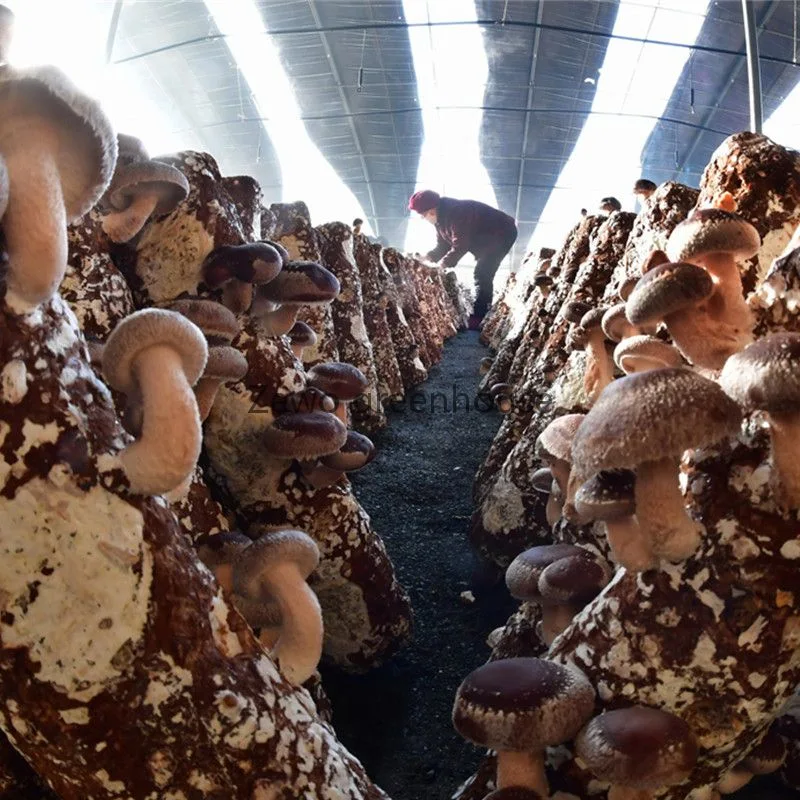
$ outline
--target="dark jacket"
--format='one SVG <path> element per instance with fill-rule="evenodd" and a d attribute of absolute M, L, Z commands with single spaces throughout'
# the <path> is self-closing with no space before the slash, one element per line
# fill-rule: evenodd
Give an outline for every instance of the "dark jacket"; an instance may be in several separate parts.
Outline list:
<path fill-rule="evenodd" d="M 440 261 L 443 267 L 453 267 L 468 251 L 478 258 L 495 248 L 502 246 L 511 236 L 516 234 L 516 225 L 513 218 L 501 211 L 481 202 L 441 197 L 437 207 L 437 246 L 425 256 L 432 261 Z"/>

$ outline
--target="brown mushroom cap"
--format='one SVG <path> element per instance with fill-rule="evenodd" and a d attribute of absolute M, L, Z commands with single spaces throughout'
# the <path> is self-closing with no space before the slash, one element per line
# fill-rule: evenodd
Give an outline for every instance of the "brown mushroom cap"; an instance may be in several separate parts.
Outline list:
<path fill-rule="evenodd" d="M 639 280 L 626 301 L 626 316 L 634 325 L 643 326 L 659 322 L 669 315 L 694 307 L 711 295 L 714 288 L 713 280 L 706 270 L 693 264 L 685 263 L 669 263 L 658 266 L 646 273 Z"/>
<path fill-rule="evenodd" d="M 347 428 L 334 414 L 321 411 L 305 413 L 282 413 L 263 433 L 264 445 L 269 452 L 279 458 L 293 458 L 303 460 L 318 458 L 335 452 L 343 446 L 347 438 Z"/>
<path fill-rule="evenodd" d="M 288 336 L 292 345 L 297 345 L 303 347 L 310 347 L 316 344 L 318 338 L 313 328 L 303 321 L 298 320 L 288 332 Z"/>
<path fill-rule="evenodd" d="M 559 560 L 574 557 L 580 557 L 590 559 L 591 555 L 586 550 L 576 546 L 564 543 L 549 545 L 543 545 L 530 548 L 517 555 L 506 570 L 505 577 L 506 585 L 512 597 L 521 600 L 538 600 L 541 596 L 539 588 L 539 580 L 545 569 Z"/>
<path fill-rule="evenodd" d="M 189 185 L 187 179 L 178 169 L 168 164 L 153 160 L 135 161 L 117 168 L 105 196 L 112 209 L 123 210 L 128 207 L 137 195 L 142 193 L 157 194 L 158 200 L 153 212 L 157 215 L 168 214 L 189 195 Z"/>
<path fill-rule="evenodd" d="M 169 302 L 167 308 L 183 315 L 200 328 L 211 345 L 228 344 L 240 333 L 240 324 L 235 315 L 231 311 L 221 304 L 212 300 L 196 298 L 183 298 Z"/>
<path fill-rule="evenodd" d="M 761 244 L 760 236 L 756 228 L 738 214 L 718 208 L 696 209 L 671 232 L 666 249 L 671 261 L 690 261 L 705 254 L 717 252 L 729 253 L 736 259 L 748 259 L 757 253 Z"/>
<path fill-rule="evenodd" d="M 618 303 L 604 311 L 601 321 L 601 325 L 606 338 L 614 342 L 621 341 L 633 326 L 628 320 L 625 313 L 625 303 Z"/>
<path fill-rule="evenodd" d="M 283 305 L 289 304 L 308 305 L 326 304 L 335 299 L 340 290 L 339 281 L 331 272 L 315 262 L 307 261 L 290 261 L 285 263 L 280 273 L 272 280 L 260 288 L 259 293 L 263 299 Z"/>
<path fill-rule="evenodd" d="M 264 533 L 247 548 L 241 552 L 236 560 L 234 575 L 236 591 L 248 597 L 257 597 L 261 592 L 260 582 L 264 570 L 282 563 L 290 562 L 296 565 L 303 579 L 307 578 L 316 568 L 319 562 L 319 551 L 317 545 L 306 533 L 296 530 L 278 530 Z"/>
<path fill-rule="evenodd" d="M 246 374 L 248 370 L 248 363 L 246 358 L 240 351 L 233 347 L 225 345 L 219 345 L 208 348 L 208 359 L 202 377 L 219 380 L 224 383 L 241 380 Z"/>
<path fill-rule="evenodd" d="M 726 362 L 720 375 L 720 384 L 727 393 L 748 411 L 759 410 L 780 414 L 797 412 L 800 402 L 800 333 L 780 332 L 760 339 L 730 357 Z"/>
<path fill-rule="evenodd" d="M 578 475 L 589 477 L 602 470 L 617 469 L 634 469 L 638 463 L 680 456 L 687 448 L 707 445 L 734 433 L 739 426 L 742 417 L 738 406 L 724 393 L 719 385 L 686 368 L 666 368 L 631 375 L 615 380 L 604 390 L 586 416 L 572 439 L 572 464 Z"/>
<path fill-rule="evenodd" d="M 571 445 L 573 437 L 584 419 L 585 414 L 568 414 L 556 418 L 541 432 L 536 442 L 536 453 L 539 458 L 546 461 L 548 458 L 571 462 Z"/>
<path fill-rule="evenodd" d="M 568 321 L 574 323 L 579 324 L 584 314 L 591 310 L 591 306 L 587 302 L 579 300 L 571 300 L 564 304 L 561 311 L 562 317 Z"/>
<path fill-rule="evenodd" d="M 670 262 L 670 259 L 664 251 L 659 249 L 655 249 L 650 252 L 642 264 L 640 270 L 642 274 L 645 274 L 657 267 Z"/>
<path fill-rule="evenodd" d="M 228 591 L 232 590 L 232 576 L 230 567 L 239 553 L 251 544 L 252 540 L 239 531 L 224 531 L 217 534 L 203 537 L 196 542 L 196 547 L 198 556 L 205 566 L 215 574 L 220 584 Z"/>
<path fill-rule="evenodd" d="M 0 72 L 0 104 L 3 118 L 12 122 L 17 115 L 35 116 L 49 122 L 59 142 L 57 150 L 54 154 L 56 166 L 60 173 L 64 206 L 68 222 L 78 219 L 96 204 L 112 177 L 117 153 L 117 140 L 109 121 L 95 101 L 82 94 L 60 70 L 50 65 L 22 69 L 4 67 Z"/>
<path fill-rule="evenodd" d="M 551 286 L 553 283 L 553 279 L 546 271 L 537 274 L 533 280 L 533 284 L 538 287 L 542 287 Z"/>
<path fill-rule="evenodd" d="M 116 169 L 130 164 L 135 162 L 148 161 L 150 157 L 142 141 L 138 138 L 129 134 L 117 133 L 118 149 L 118 156 L 116 164 Z"/>
<path fill-rule="evenodd" d="M 610 573 L 598 561 L 591 558 L 585 550 L 579 554 L 559 559 L 546 567 L 541 573 L 538 584 L 542 604 L 552 604 L 578 606 L 584 606 L 596 597 L 608 582 Z"/>
<path fill-rule="evenodd" d="M 309 386 L 318 389 L 336 400 L 347 402 L 360 397 L 368 387 L 368 381 L 362 372 L 355 366 L 341 362 L 327 362 L 314 365 L 307 373 L 307 382 Z"/>
<path fill-rule="evenodd" d="M 179 353 L 186 380 L 189 385 L 194 385 L 203 373 L 206 364 L 207 352 L 206 341 L 198 327 L 180 314 L 167 309 L 146 308 L 125 317 L 118 325 L 106 343 L 103 353 L 103 374 L 110 386 L 126 394 L 136 391 L 137 379 L 133 365 L 139 355 L 148 348 L 155 345 L 168 345 Z"/>
<path fill-rule="evenodd" d="M 580 327 L 584 329 L 588 332 L 602 327 L 602 322 L 604 315 L 608 309 L 607 306 L 598 306 L 591 309 L 582 316 L 579 322 Z"/>
<path fill-rule="evenodd" d="M 690 774 L 697 760 L 698 747 L 690 728 L 683 720 L 667 712 L 642 706 L 608 711 L 594 718 L 580 731 L 575 740 L 576 754 L 598 778 L 619 785 L 639 789 L 656 789 L 681 782 Z"/>
<path fill-rule="evenodd" d="M 656 190 L 657 186 L 653 181 L 646 179 L 639 179 L 635 182 L 633 190 L 634 194 L 649 194 Z"/>
<path fill-rule="evenodd" d="M 596 474 L 580 486 L 575 495 L 575 506 L 578 513 L 586 520 L 613 520 L 632 515 L 635 511 L 635 501 L 634 494 L 635 474 L 629 470 L 604 470 Z"/>
<path fill-rule="evenodd" d="M 375 446 L 369 438 L 355 431 L 349 430 L 344 445 L 336 452 L 321 458 L 321 463 L 329 468 L 346 472 L 358 470 L 372 461 L 376 454 Z"/>
<path fill-rule="evenodd" d="M 755 775 L 769 774 L 779 769 L 786 759 L 787 753 L 787 747 L 785 739 L 771 728 L 762 739 L 737 766 Z"/>
<path fill-rule="evenodd" d="M 645 335 L 635 335 L 621 341 L 614 350 L 614 360 L 616 365 L 626 373 L 639 372 L 649 369 L 655 369 L 667 367 L 678 367 L 684 365 L 684 360 L 679 350 L 673 346 L 656 337 Z"/>
<path fill-rule="evenodd" d="M 551 258 L 555 255 L 556 251 L 554 248 L 542 247 L 539 251 L 538 258 L 542 260 L 546 260 Z"/>
<path fill-rule="evenodd" d="M 283 262 L 280 253 L 268 242 L 251 242 L 238 245 L 221 245 L 211 251 L 204 261 L 202 267 L 205 283 L 213 290 L 233 278 L 246 283 L 263 284 L 270 282 L 280 274 Z"/>
<path fill-rule="evenodd" d="M 584 675 L 574 668 L 537 658 L 512 658 L 490 662 L 478 668 L 468 675 L 457 690 L 453 711 L 453 725 L 463 737 L 477 745 L 499 750 L 536 751 L 572 738 L 594 708 L 594 690 Z"/>

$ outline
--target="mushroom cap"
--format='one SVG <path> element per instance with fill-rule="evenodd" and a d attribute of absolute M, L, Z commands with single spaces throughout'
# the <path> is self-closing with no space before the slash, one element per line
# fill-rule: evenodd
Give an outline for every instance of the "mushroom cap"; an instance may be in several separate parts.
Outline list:
<path fill-rule="evenodd" d="M 355 431 L 348 430 L 346 441 L 337 452 L 325 456 L 320 459 L 322 464 L 332 469 L 340 470 L 345 472 L 358 470 L 372 461 L 376 454 L 376 449 L 372 441 L 367 437 Z"/>
<path fill-rule="evenodd" d="M 550 277 L 554 279 L 558 278 L 560 274 L 561 270 L 560 266 L 557 264 L 552 264 L 546 269 L 546 274 Z"/>
<path fill-rule="evenodd" d="M 584 414 L 568 414 L 556 418 L 542 431 L 536 441 L 536 454 L 541 460 L 556 459 L 571 462 L 571 446 L 574 435 L 582 423 L 585 416 Z"/>
<path fill-rule="evenodd" d="M 500 395 L 511 395 L 513 392 L 513 388 L 510 383 L 500 382 L 492 385 L 489 390 L 490 397 L 494 399 Z"/>
<path fill-rule="evenodd" d="M 264 445 L 269 452 L 279 458 L 294 458 L 302 460 L 317 458 L 336 452 L 343 446 L 347 438 L 347 427 L 333 414 L 322 410 L 304 413 L 286 413 L 279 415 L 263 433 Z"/>
<path fill-rule="evenodd" d="M 684 360 L 679 350 L 673 346 L 656 337 L 642 334 L 629 337 L 619 342 L 614 351 L 614 363 L 627 374 L 626 361 L 633 360 L 645 361 L 653 364 L 652 368 L 677 367 L 684 365 Z"/>
<path fill-rule="evenodd" d="M 273 568 L 290 562 L 296 565 L 303 579 L 307 578 L 316 568 L 319 562 L 319 550 L 315 542 L 304 532 L 297 530 L 280 530 L 265 532 L 247 548 L 241 551 L 234 563 L 234 591 L 249 598 L 262 596 L 261 579 Z"/>
<path fill-rule="evenodd" d="M 639 280 L 639 276 L 627 276 L 620 284 L 617 293 L 618 296 L 623 303 L 626 302 Z"/>
<path fill-rule="evenodd" d="M 117 133 L 118 151 L 118 156 L 116 164 L 116 169 L 134 162 L 149 161 L 149 155 L 143 143 L 139 138 L 132 135 L 121 133 Z"/>
<path fill-rule="evenodd" d="M 762 739 L 737 766 L 756 775 L 769 774 L 779 769 L 786 759 L 787 755 L 787 747 L 785 739 L 771 728 Z"/>
<path fill-rule="evenodd" d="M 543 247 L 539 249 L 538 258 L 541 260 L 546 260 L 552 258 L 556 252 L 555 248 Z"/>
<path fill-rule="evenodd" d="M 275 278 L 261 288 L 260 293 L 264 299 L 281 304 L 313 305 L 329 303 L 338 295 L 340 288 L 339 281 L 331 272 L 315 262 L 307 261 L 289 261 L 283 264 L 283 268 Z"/>
<path fill-rule="evenodd" d="M 627 330 L 631 325 L 626 316 L 625 311 L 625 303 L 623 302 L 605 309 L 601 321 L 601 325 L 606 338 L 614 342 L 620 342 L 623 338 Z"/>
<path fill-rule="evenodd" d="M 204 281 L 211 289 L 217 288 L 232 278 L 248 283 L 265 284 L 275 279 L 282 270 L 282 258 L 277 249 L 267 242 L 252 242 L 236 245 L 221 245 L 212 250 L 205 259 L 202 266 Z"/>
<path fill-rule="evenodd" d="M 590 558 L 588 551 L 574 545 L 563 543 L 549 545 L 542 545 L 530 548 L 517 555 L 506 570 L 505 577 L 506 586 L 513 597 L 520 600 L 538 600 L 541 595 L 539 589 L 539 579 L 544 570 L 559 560 L 574 557 Z"/>
<path fill-rule="evenodd" d="M 368 380 L 360 370 L 353 365 L 341 362 L 326 362 L 317 364 L 310 369 L 307 374 L 307 384 L 312 387 L 318 389 L 336 400 L 343 401 L 351 401 L 361 396 L 368 387 Z"/>
<path fill-rule="evenodd" d="M 573 324 L 570 328 L 565 339 L 565 345 L 573 350 L 584 350 L 588 342 L 588 333 L 582 326 Z"/>
<path fill-rule="evenodd" d="M 585 676 L 575 668 L 536 658 L 511 658 L 491 662 L 479 667 L 467 676 L 458 688 L 453 709 L 453 724 L 461 736 L 477 745 L 505 751 L 537 751 L 573 738 L 593 709 L 595 692 Z"/>
<path fill-rule="evenodd" d="M 761 239 L 757 229 L 741 216 L 735 213 L 718 208 L 696 209 L 682 222 L 675 227 L 669 237 L 666 248 L 666 252 L 672 261 L 688 261 L 706 254 L 718 252 L 730 253 L 735 259 L 749 259 L 757 253 L 761 245 Z"/>
<path fill-rule="evenodd" d="M 542 604 L 568 604 L 586 605 L 600 593 L 609 580 L 609 572 L 597 560 L 593 559 L 585 551 L 580 554 L 559 559 L 546 567 L 542 572 L 539 578 L 538 586 Z"/>
<path fill-rule="evenodd" d="M 591 309 L 582 316 L 579 323 L 580 327 L 584 329 L 588 332 L 601 327 L 604 315 L 608 309 L 606 306 L 598 306 Z"/>
<path fill-rule="evenodd" d="M 590 304 L 584 301 L 578 300 L 570 300 L 565 303 L 562 308 L 562 317 L 568 321 L 574 323 L 579 324 L 581 319 L 591 308 Z"/>
<path fill-rule="evenodd" d="M 292 345 L 297 345 L 303 347 L 310 347 L 317 343 L 318 338 L 313 328 L 301 320 L 297 320 L 293 326 L 288 332 L 288 336 Z"/>
<path fill-rule="evenodd" d="M 543 467 L 535 470 L 531 477 L 531 484 L 535 491 L 548 494 L 552 491 L 552 484 L 554 477 L 550 468 L 548 467 Z"/>
<path fill-rule="evenodd" d="M 18 115 L 41 118 L 49 122 L 59 141 L 59 147 L 54 155 L 61 180 L 64 204 L 68 223 L 80 217 L 96 204 L 111 179 L 117 155 L 117 139 L 108 119 L 96 101 L 81 93 L 61 71 L 51 65 L 20 69 L 5 66 L 0 72 L 0 105 L 3 119 L 11 121 Z"/>
<path fill-rule="evenodd" d="M 282 261 L 284 264 L 290 261 L 290 255 L 288 250 L 279 242 L 272 240 L 262 240 L 269 245 L 277 251 L 281 257 Z"/>
<path fill-rule="evenodd" d="M 182 201 L 189 195 L 189 183 L 181 171 L 168 164 L 153 160 L 135 161 L 117 168 L 106 194 L 107 201 L 115 210 L 122 210 L 128 207 L 138 194 L 147 193 L 155 193 L 158 199 L 153 213 L 157 215 L 169 214 Z"/>
<path fill-rule="evenodd" d="M 230 344 L 240 331 L 240 324 L 234 313 L 220 303 L 212 300 L 196 298 L 182 298 L 168 303 L 168 308 L 181 314 L 199 327 L 211 344 Z"/>
<path fill-rule="evenodd" d="M 679 262 L 663 264 L 647 272 L 639 280 L 626 301 L 626 316 L 635 325 L 642 326 L 659 322 L 669 315 L 695 306 L 713 294 L 714 285 L 711 276 L 706 270 L 693 264 Z"/>
<path fill-rule="evenodd" d="M 752 343 L 739 352 L 729 357 L 722 370 L 719 380 L 723 389 L 747 411 L 761 410 L 773 413 L 792 413 L 797 411 L 800 400 L 800 333 L 781 332 L 767 336 Z"/>
<path fill-rule="evenodd" d="M 640 269 L 641 273 L 645 274 L 655 268 L 662 265 L 670 262 L 670 259 L 664 251 L 659 249 L 653 249 L 647 256 L 643 262 Z"/>
<path fill-rule="evenodd" d="M 551 286 L 553 283 L 553 278 L 549 275 L 547 271 L 537 273 L 533 280 L 533 285 L 539 287 L 546 286 Z"/>
<path fill-rule="evenodd" d="M 245 356 L 236 348 L 226 345 L 219 345 L 208 348 L 208 359 L 202 377 L 220 380 L 224 383 L 242 380 L 248 370 L 248 362 Z"/>
<path fill-rule="evenodd" d="M 629 470 L 604 470 L 597 473 L 579 487 L 575 495 L 575 507 L 578 513 L 583 519 L 608 521 L 630 516 L 635 512 L 635 474 Z"/>
<path fill-rule="evenodd" d="M 638 464 L 670 457 L 678 457 L 688 448 L 708 445 L 736 432 L 741 422 L 741 413 L 738 407 L 724 392 L 718 384 L 686 368 L 665 368 L 634 374 L 615 380 L 604 389 L 572 438 L 572 465 L 577 475 L 589 477 L 602 470 L 619 469 L 635 469 Z"/>
<path fill-rule="evenodd" d="M 641 705 L 606 712 L 594 718 L 580 731 L 575 740 L 576 754 L 599 779 L 615 784 L 638 789 L 655 789 L 682 782 L 693 769 L 697 759 L 698 746 L 690 728 L 683 720 L 667 712 Z"/>
<path fill-rule="evenodd" d="M 655 183 L 647 179 L 639 179 L 635 182 L 633 191 L 635 195 L 636 194 L 646 193 L 654 191 L 657 187 Z"/>
<path fill-rule="evenodd" d="M 217 534 L 205 536 L 197 541 L 196 548 L 198 557 L 211 571 L 220 566 L 231 564 L 241 551 L 252 543 L 251 539 L 239 531 L 224 531 Z"/>
<path fill-rule="evenodd" d="M 128 395 L 136 388 L 137 380 L 133 367 L 138 356 L 149 347 L 156 346 L 171 347 L 179 353 L 187 382 L 193 386 L 201 376 L 205 367 L 208 354 L 207 344 L 202 332 L 196 325 L 179 313 L 168 309 L 147 308 L 135 312 L 121 320 L 112 332 L 105 345 L 102 357 L 103 376 L 111 387 Z"/>

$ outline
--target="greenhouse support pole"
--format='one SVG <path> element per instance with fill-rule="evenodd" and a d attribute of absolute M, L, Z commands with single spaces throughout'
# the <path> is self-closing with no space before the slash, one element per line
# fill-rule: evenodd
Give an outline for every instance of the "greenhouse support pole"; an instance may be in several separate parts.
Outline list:
<path fill-rule="evenodd" d="M 746 54 L 748 71 L 750 117 L 750 131 L 757 133 L 762 133 L 762 105 L 761 82 L 758 47 L 757 31 L 752 0 L 742 0 L 742 5 L 745 35 Z"/>

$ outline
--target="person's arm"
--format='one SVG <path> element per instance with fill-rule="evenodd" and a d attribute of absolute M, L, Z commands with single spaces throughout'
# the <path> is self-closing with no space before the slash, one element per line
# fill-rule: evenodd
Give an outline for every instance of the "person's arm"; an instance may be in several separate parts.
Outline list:
<path fill-rule="evenodd" d="M 454 243 L 453 245 L 439 262 L 440 266 L 444 268 L 451 268 L 455 266 L 468 251 L 468 247 Z"/>
<path fill-rule="evenodd" d="M 451 244 L 446 240 L 437 231 L 437 244 L 435 248 L 428 252 L 425 256 L 426 259 L 435 262 L 439 261 L 451 248 Z"/>

